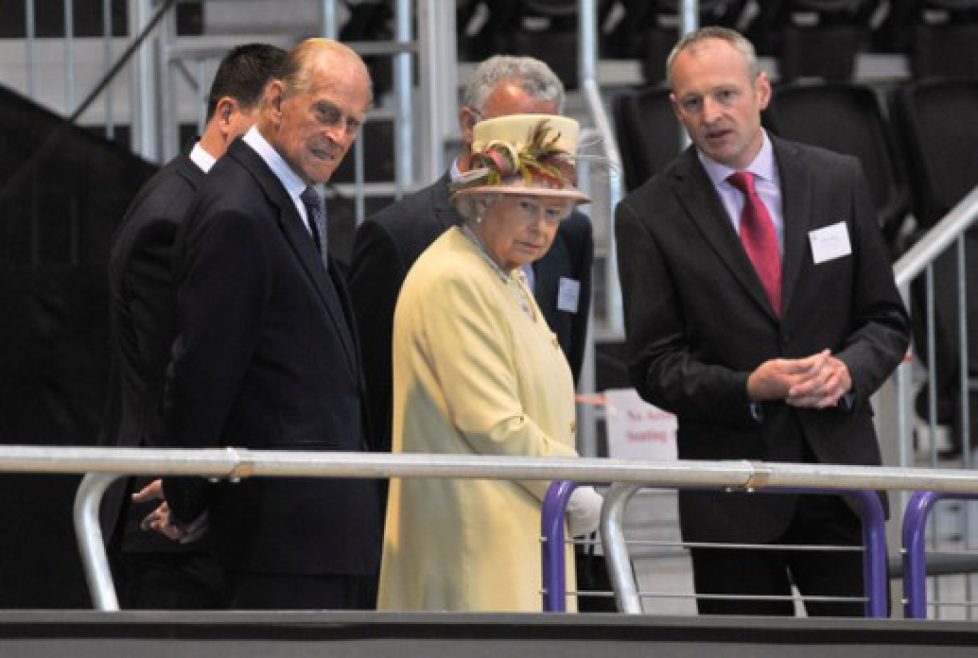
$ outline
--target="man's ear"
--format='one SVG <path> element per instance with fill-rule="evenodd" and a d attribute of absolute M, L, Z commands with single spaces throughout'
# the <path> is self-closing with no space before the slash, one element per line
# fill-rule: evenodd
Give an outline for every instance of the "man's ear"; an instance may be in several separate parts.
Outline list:
<path fill-rule="evenodd" d="M 674 93 L 670 93 L 669 98 L 671 107 L 676 118 L 682 123 L 682 116 L 681 116 L 679 103 Z"/>
<path fill-rule="evenodd" d="M 476 110 L 468 106 L 462 106 L 459 111 L 459 119 L 460 135 L 464 144 L 471 144 L 474 126 L 479 120 L 479 115 Z"/>
<path fill-rule="evenodd" d="M 772 96 L 772 90 L 770 81 L 766 73 L 762 71 L 759 74 L 755 82 L 755 91 L 757 94 L 757 102 L 761 110 L 767 109 Z"/>
<path fill-rule="evenodd" d="M 267 85 L 264 93 L 266 102 L 269 107 L 276 115 L 280 115 L 282 108 L 282 104 L 284 100 L 284 87 L 282 81 L 278 80 L 272 80 Z"/>
<path fill-rule="evenodd" d="M 225 142 L 229 141 L 233 126 L 234 121 L 234 117 L 239 108 L 237 100 L 229 96 L 223 96 L 217 102 L 214 115 L 221 136 Z"/>

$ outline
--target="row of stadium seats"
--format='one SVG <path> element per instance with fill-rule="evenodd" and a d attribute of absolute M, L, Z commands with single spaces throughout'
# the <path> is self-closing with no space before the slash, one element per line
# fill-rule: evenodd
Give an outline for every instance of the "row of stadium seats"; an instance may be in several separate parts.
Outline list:
<path fill-rule="evenodd" d="M 972 46 L 978 36 L 978 0 L 699 0 L 699 23 L 705 25 L 722 25 L 740 30 L 754 42 L 760 54 L 777 59 L 782 80 L 813 76 L 842 81 L 854 77 L 858 52 L 897 53 L 907 56 L 908 68 L 914 79 L 933 75 L 978 76 L 978 52 Z M 574 0 L 456 0 L 460 59 L 475 62 L 499 52 L 533 55 L 548 62 L 571 89 L 577 85 L 578 3 Z M 682 2 L 678 0 L 597 0 L 601 58 L 639 60 L 646 84 L 662 80 L 665 57 L 676 40 Z M 389 40 L 393 33 L 393 4 L 387 0 L 342 0 L 341 39 Z M 34 1 L 34 34 L 39 37 L 59 37 L 65 34 L 65 4 Z M 73 34 L 77 37 L 96 37 L 104 34 L 103 2 L 73 2 Z M 186 0 L 177 4 L 177 32 L 183 35 L 207 33 L 207 0 Z M 0 0 L 0 38 L 25 38 L 27 5 L 23 0 Z M 111 31 L 118 37 L 127 34 L 128 6 L 125 0 L 109 1 Z M 375 84 L 386 89 L 390 71 L 375 71 Z"/>
<path fill-rule="evenodd" d="M 853 79 L 858 52 L 898 53 L 907 56 L 909 71 L 915 79 L 936 75 L 978 76 L 978 52 L 972 47 L 978 34 L 978 0 L 770 0 L 699 0 L 699 22 L 703 25 L 721 25 L 743 31 L 756 45 L 760 54 L 777 59 L 782 80 L 814 76 L 835 80 Z M 462 58 L 476 61 L 498 51 L 533 55 L 548 62 L 571 88 L 576 84 L 577 15 L 576 2 L 560 0 L 458 0 L 459 50 Z M 645 82 L 652 85 L 663 77 L 665 59 L 676 39 L 681 3 L 676 0 L 598 0 L 601 57 L 640 60 Z"/>

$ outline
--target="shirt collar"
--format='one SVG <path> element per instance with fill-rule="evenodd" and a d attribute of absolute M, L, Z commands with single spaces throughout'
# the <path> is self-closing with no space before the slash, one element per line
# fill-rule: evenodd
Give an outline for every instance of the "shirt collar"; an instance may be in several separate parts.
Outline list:
<path fill-rule="evenodd" d="M 202 147 L 199 141 L 194 144 L 194 145 L 189 155 L 189 157 L 194 164 L 205 173 L 209 173 L 210 170 L 216 162 L 216 158 L 214 157 Z"/>
<path fill-rule="evenodd" d="M 754 174 L 757 178 L 773 182 L 778 180 L 772 144 L 765 130 L 761 128 L 762 134 L 762 144 L 760 150 L 752 162 L 747 165 L 743 170 Z M 697 155 L 715 188 L 722 183 L 727 185 L 726 179 L 737 170 L 731 168 L 712 159 L 698 148 Z"/>
<path fill-rule="evenodd" d="M 283 185 L 293 200 L 299 199 L 303 191 L 307 188 L 307 184 L 303 181 L 285 161 L 275 148 L 265 139 L 256 126 L 252 126 L 245 134 L 242 139 L 247 144 L 263 159 Z"/>
<path fill-rule="evenodd" d="M 449 174 L 451 182 L 454 183 L 459 181 L 462 175 L 462 172 L 459 165 L 459 159 L 457 156 L 452 162 L 449 170 Z"/>

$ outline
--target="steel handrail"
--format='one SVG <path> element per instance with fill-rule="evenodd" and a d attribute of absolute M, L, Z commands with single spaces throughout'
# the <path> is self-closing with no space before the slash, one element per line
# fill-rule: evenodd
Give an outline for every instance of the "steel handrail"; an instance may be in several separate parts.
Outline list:
<path fill-rule="evenodd" d="M 927 266 L 933 263 L 935 259 L 946 251 L 956 239 L 978 222 L 978 187 L 976 187 L 951 209 L 951 211 L 895 262 L 893 268 L 897 286 L 902 289 L 923 272 Z"/>
<path fill-rule="evenodd" d="M 240 448 L 182 449 L 116 448 L 75 446 L 0 445 L 0 472 L 71 473 L 113 473 L 123 475 L 193 475 L 232 478 L 259 476 L 368 478 L 417 477 L 598 481 L 646 483 L 652 485 L 676 486 L 707 485 L 748 490 L 767 488 L 881 489 L 904 491 L 931 490 L 954 493 L 978 493 L 978 471 L 933 468 L 780 463 L 743 460 L 690 460 L 656 461 L 566 457 L 518 457 L 512 456 L 411 454 L 305 451 L 263 451 Z"/>
<path fill-rule="evenodd" d="M 569 480 L 581 482 L 613 482 L 660 486 L 709 486 L 748 491 L 760 489 L 819 488 L 829 490 L 878 489 L 909 491 L 930 490 L 952 493 L 978 493 L 978 472 L 942 469 L 771 463 L 744 461 L 712 461 L 684 460 L 664 462 L 581 458 L 398 454 L 373 454 L 338 452 L 256 451 L 238 448 L 190 450 L 176 449 L 19 446 L 0 446 L 0 472 L 75 473 L 130 475 L 199 475 L 203 477 L 237 479 L 256 476 L 365 478 L 420 477 L 525 480 Z M 86 556 L 105 554 L 97 517 L 102 488 L 89 482 L 79 490 L 75 521 L 79 542 L 87 546 Z M 106 580 L 98 573 L 106 564 L 94 564 L 83 555 L 90 586 L 99 589 Z M 93 593 L 96 605 L 112 598 Z"/>

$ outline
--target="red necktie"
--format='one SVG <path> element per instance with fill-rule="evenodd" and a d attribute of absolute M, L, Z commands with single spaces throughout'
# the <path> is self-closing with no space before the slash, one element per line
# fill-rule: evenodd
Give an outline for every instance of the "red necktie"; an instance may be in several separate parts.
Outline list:
<path fill-rule="evenodd" d="M 763 285 L 776 316 L 780 318 L 781 308 L 781 259 L 777 236 L 771 216 L 756 191 L 754 174 L 740 170 L 727 177 L 728 182 L 745 195 L 745 202 L 740 219 L 740 239 Z"/>

